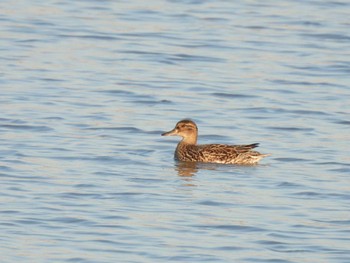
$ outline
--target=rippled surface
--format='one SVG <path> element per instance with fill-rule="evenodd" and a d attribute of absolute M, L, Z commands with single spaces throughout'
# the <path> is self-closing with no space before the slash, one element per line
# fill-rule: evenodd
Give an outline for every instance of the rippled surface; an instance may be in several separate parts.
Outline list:
<path fill-rule="evenodd" d="M 349 18 L 350 4 L 346 1 L 250 1 L 244 2 L 222 1 L 62 1 L 1 2 L 1 27 L 0 166 L 1 189 L 0 200 L 1 262 L 8 262 L 326 262 L 350 262 L 350 156 L 349 151 L 350 103 L 350 49 Z M 256 167 L 221 165 L 175 163 L 172 158 L 178 139 L 160 137 L 161 133 L 171 129 L 177 121 L 187 116 L 196 120 L 200 130 L 200 143 L 261 143 L 260 152 L 273 154 Z"/>

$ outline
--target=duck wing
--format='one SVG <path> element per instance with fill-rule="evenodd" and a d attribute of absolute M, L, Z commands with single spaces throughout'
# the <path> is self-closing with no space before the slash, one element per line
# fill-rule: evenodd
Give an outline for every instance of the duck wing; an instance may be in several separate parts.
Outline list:
<path fill-rule="evenodd" d="M 259 146 L 258 142 L 253 144 L 245 145 L 232 145 L 218 144 L 214 144 L 198 145 L 198 151 L 200 154 L 202 161 L 206 162 L 225 163 L 235 163 L 235 159 L 241 159 L 243 156 L 254 155 L 257 153 L 251 150 Z"/>

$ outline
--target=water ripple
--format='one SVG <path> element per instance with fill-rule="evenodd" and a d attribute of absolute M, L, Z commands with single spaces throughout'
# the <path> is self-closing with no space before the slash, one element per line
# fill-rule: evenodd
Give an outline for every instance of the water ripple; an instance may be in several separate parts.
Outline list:
<path fill-rule="evenodd" d="M 54 130 L 50 127 L 46 126 L 39 126 L 27 125 L 5 124 L 1 124 L 0 126 L 0 130 L 2 128 L 13 130 L 34 131 L 32 132 L 45 132 Z"/>

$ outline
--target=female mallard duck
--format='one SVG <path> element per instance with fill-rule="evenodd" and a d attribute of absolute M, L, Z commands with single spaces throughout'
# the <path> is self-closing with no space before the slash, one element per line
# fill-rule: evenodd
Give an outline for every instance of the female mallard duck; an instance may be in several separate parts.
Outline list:
<path fill-rule="evenodd" d="M 162 136 L 172 136 L 176 135 L 182 137 L 182 140 L 179 142 L 175 151 L 175 159 L 180 161 L 213 163 L 230 164 L 250 165 L 258 163 L 262 158 L 268 156 L 268 154 L 261 154 L 256 151 L 252 151 L 253 148 L 258 147 L 258 143 L 246 145 L 236 145 L 214 144 L 196 145 L 197 141 L 198 129 L 196 125 L 193 121 L 185 119 L 178 122 L 173 130 L 162 134 Z"/>

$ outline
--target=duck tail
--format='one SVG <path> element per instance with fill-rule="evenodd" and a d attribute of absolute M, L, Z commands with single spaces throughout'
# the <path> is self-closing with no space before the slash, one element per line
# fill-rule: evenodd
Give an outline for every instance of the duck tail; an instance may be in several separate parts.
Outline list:
<path fill-rule="evenodd" d="M 259 147 L 259 143 L 255 143 L 251 144 L 245 146 L 251 149 L 258 147 Z"/>

